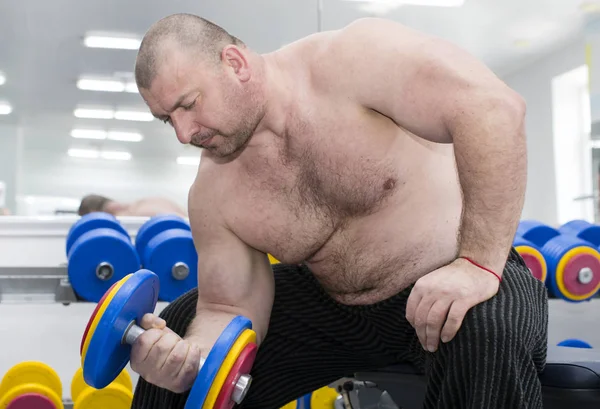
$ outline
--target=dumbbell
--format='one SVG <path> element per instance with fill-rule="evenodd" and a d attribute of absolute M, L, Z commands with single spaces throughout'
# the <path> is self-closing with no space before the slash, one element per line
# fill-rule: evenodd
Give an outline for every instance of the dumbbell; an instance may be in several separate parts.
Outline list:
<path fill-rule="evenodd" d="M 99 390 L 110 384 L 129 362 L 132 345 L 145 330 L 138 325 L 144 315 L 153 312 L 158 300 L 160 281 L 157 275 L 145 268 L 125 277 L 111 287 L 102 298 L 90 318 L 83 335 L 80 348 L 84 380 L 89 385 Z M 210 408 L 219 409 L 230 409 L 237 403 L 242 402 L 250 387 L 252 379 L 249 374 L 257 354 L 256 337 L 250 320 L 238 315 L 228 324 L 211 349 L 206 359 L 201 359 L 199 372 L 190 392 L 185 408 L 190 409 Z"/>
<path fill-rule="evenodd" d="M 66 239 L 66 250 L 68 262 L 68 276 L 75 293 L 84 300 L 98 302 L 106 291 L 116 282 L 128 274 L 135 272 L 140 268 L 140 261 L 135 248 L 128 233 L 116 218 L 108 213 L 95 212 L 83 216 L 71 226 Z"/>
<path fill-rule="evenodd" d="M 189 223 L 181 217 L 176 215 L 160 215 L 151 218 L 141 226 L 136 235 L 135 246 L 142 263 L 142 267 L 156 273 L 160 279 L 160 287 L 159 300 L 170 302 L 189 290 L 197 287 L 197 272 L 198 256 L 195 248 Z"/>
<path fill-rule="evenodd" d="M 335 389 L 328 386 L 325 386 L 304 396 L 303 403 L 303 409 L 336 409 L 336 401 L 338 400 L 339 394 Z"/>
<path fill-rule="evenodd" d="M 591 299 L 600 289 L 600 253 L 596 247 L 588 241 L 570 234 L 563 234 L 558 230 L 538 221 L 532 220 L 525 220 L 520 222 L 516 235 L 537 245 L 545 259 L 548 267 L 548 277 L 546 281 L 546 286 L 551 296 L 557 297 L 570 302 L 579 302 Z"/>
<path fill-rule="evenodd" d="M 547 263 L 538 246 L 520 236 L 516 235 L 513 241 L 513 245 L 515 249 L 521 256 L 533 276 L 542 282 L 545 283 L 547 279 Z"/>
<path fill-rule="evenodd" d="M 585 341 L 578 339 L 566 339 L 557 344 L 557 346 L 570 347 L 576 348 L 593 349 L 593 348 L 590 344 Z"/>
<path fill-rule="evenodd" d="M 27 361 L 18 364 L 9 369 L 0 382 L 0 408 L 7 409 L 64 409 L 62 398 L 62 384 L 59 376 L 50 366 L 42 362 L 34 361 Z"/>
<path fill-rule="evenodd" d="M 600 247 L 600 226 L 589 222 L 584 220 L 572 220 L 562 225 L 559 229 L 559 232 L 564 235 L 568 235 L 577 237 L 591 243 L 596 247 Z"/>
<path fill-rule="evenodd" d="M 71 398 L 73 402 L 73 409 L 130 409 L 133 399 L 133 384 L 130 376 L 126 369 L 121 372 L 113 382 L 103 389 L 95 389 L 86 384 L 83 377 L 83 371 L 81 366 L 75 373 L 72 379 L 71 386 Z"/>

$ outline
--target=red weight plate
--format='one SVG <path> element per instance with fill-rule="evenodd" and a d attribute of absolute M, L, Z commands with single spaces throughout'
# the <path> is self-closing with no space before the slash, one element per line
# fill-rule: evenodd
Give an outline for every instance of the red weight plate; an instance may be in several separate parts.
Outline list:
<path fill-rule="evenodd" d="M 228 375 L 215 403 L 214 409 L 232 409 L 236 403 L 230 399 L 234 389 L 234 385 L 239 379 L 240 375 L 245 374 L 249 374 L 254 362 L 257 352 L 257 347 L 255 343 L 250 343 L 243 349 Z"/>
<path fill-rule="evenodd" d="M 97 304 L 88 322 L 81 340 L 80 349 L 80 356 L 81 356 L 83 349 L 84 343 L 91 325 L 96 315 L 102 304 L 105 300 L 107 296 L 118 282 L 119 281 L 117 281 L 108 289 L 100 300 Z"/>
<path fill-rule="evenodd" d="M 57 409 L 54 403 L 47 397 L 39 394 L 33 393 L 21 395 L 13 400 L 6 406 L 6 409 Z"/>
<path fill-rule="evenodd" d="M 596 256 L 586 253 L 578 254 L 569 259 L 564 268 L 563 281 L 566 289 L 570 295 L 582 296 L 590 293 L 597 287 L 600 282 L 600 262 Z M 579 272 L 587 267 L 592 275 L 589 283 L 581 283 L 579 280 Z"/>
<path fill-rule="evenodd" d="M 528 253 L 523 253 L 525 254 L 521 254 L 522 258 L 524 259 L 525 263 L 531 272 L 534 277 L 541 281 L 542 281 L 544 272 L 542 262 L 536 255 Z"/>

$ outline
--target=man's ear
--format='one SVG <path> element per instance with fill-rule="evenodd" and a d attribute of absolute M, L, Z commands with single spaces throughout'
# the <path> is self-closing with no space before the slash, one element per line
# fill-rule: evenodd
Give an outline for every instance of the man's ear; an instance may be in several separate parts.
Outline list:
<path fill-rule="evenodd" d="M 224 64 L 233 71 L 234 75 L 241 81 L 244 82 L 248 81 L 251 77 L 251 69 L 249 63 L 245 54 L 240 48 L 235 45 L 228 45 L 224 47 L 221 56 L 222 60 Z"/>

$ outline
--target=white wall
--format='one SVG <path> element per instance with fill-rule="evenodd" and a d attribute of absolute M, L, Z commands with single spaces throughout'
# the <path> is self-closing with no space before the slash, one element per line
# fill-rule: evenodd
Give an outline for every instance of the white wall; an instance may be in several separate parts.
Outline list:
<path fill-rule="evenodd" d="M 163 196 L 172 199 L 186 209 L 189 188 L 196 175 L 196 166 L 179 165 L 175 162 L 159 158 L 134 159 L 130 161 L 109 161 L 72 158 L 66 155 L 47 155 L 43 150 L 25 150 L 23 154 L 23 159 L 20 173 L 19 196 L 44 196 L 80 198 L 88 193 L 95 193 L 107 196 L 117 200 L 128 201 L 150 196 Z M 27 214 L 22 207 L 19 214 Z"/>
<path fill-rule="evenodd" d="M 554 158 L 556 181 L 557 223 L 562 224 L 575 219 L 583 219 L 591 222 L 595 221 L 594 203 L 593 197 L 595 189 L 592 183 L 592 171 L 591 167 L 592 157 L 590 134 L 591 121 L 590 117 L 588 85 L 588 68 L 586 64 L 555 77 L 552 84 L 553 110 L 553 126 Z"/>
<path fill-rule="evenodd" d="M 553 136 L 552 80 L 556 76 L 585 64 L 585 49 L 584 39 L 579 39 L 556 52 L 517 72 L 503 78 L 506 83 L 522 95 L 527 103 L 527 113 L 526 126 L 528 145 L 528 184 L 522 218 L 532 218 L 554 225 L 558 223 L 558 210 L 557 212 Z"/>
<path fill-rule="evenodd" d="M 5 186 L 4 196 L 5 200 L 5 204 L 0 203 L 0 207 L 7 207 L 12 213 L 16 212 L 16 203 L 15 198 L 18 187 L 18 183 L 17 164 L 19 160 L 20 144 L 20 137 L 17 127 L 9 125 L 2 125 L 0 128 L 0 181 L 4 182 Z"/>

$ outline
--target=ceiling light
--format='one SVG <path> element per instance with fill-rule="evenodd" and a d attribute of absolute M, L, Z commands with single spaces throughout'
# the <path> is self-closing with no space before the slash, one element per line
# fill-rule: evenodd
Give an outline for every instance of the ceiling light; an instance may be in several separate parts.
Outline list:
<path fill-rule="evenodd" d="M 531 44 L 529 40 L 523 39 L 519 39 L 514 41 L 514 46 L 518 48 L 526 48 L 530 46 Z"/>
<path fill-rule="evenodd" d="M 600 3 L 598 2 L 591 2 L 588 1 L 581 3 L 579 7 L 582 12 L 586 13 L 595 13 L 600 12 Z"/>
<path fill-rule="evenodd" d="M 427 6 L 444 7 L 459 7 L 464 4 L 465 0 L 342 0 L 344 1 L 377 4 L 381 4 L 398 6 L 405 5 Z"/>
<path fill-rule="evenodd" d="M 89 109 L 79 108 L 74 110 L 74 116 L 78 118 L 97 119 L 110 119 L 114 118 L 115 113 L 111 110 L 105 109 Z"/>
<path fill-rule="evenodd" d="M 344 0 L 342 1 L 361 3 L 359 7 L 361 11 L 372 14 L 379 15 L 384 15 L 404 5 L 423 6 L 446 7 L 459 7 L 463 5 L 465 0 Z"/>
<path fill-rule="evenodd" d="M 139 133 L 129 132 L 113 131 L 109 131 L 107 136 L 109 140 L 129 142 L 139 142 L 143 140 L 143 136 Z"/>
<path fill-rule="evenodd" d="M 68 151 L 68 155 L 72 157 L 83 158 L 91 159 L 92 158 L 98 158 L 100 153 L 96 150 L 82 149 L 69 149 Z"/>
<path fill-rule="evenodd" d="M 0 85 L 2 85 L 6 82 L 6 78 L 4 74 L 0 73 Z"/>
<path fill-rule="evenodd" d="M 72 137 L 78 139 L 88 139 L 103 140 L 107 138 L 107 134 L 105 131 L 99 130 L 78 129 L 74 129 L 70 132 Z"/>
<path fill-rule="evenodd" d="M 0 115 L 9 115 L 12 111 L 12 106 L 9 104 L 0 102 Z"/>
<path fill-rule="evenodd" d="M 118 111 L 114 114 L 114 118 L 119 120 L 138 121 L 142 121 L 147 122 L 151 121 L 155 118 L 151 113 L 147 112 L 139 111 Z"/>
<path fill-rule="evenodd" d="M 126 88 L 125 83 L 115 80 L 82 78 L 77 81 L 77 87 L 82 90 L 96 91 L 115 92 L 124 92 Z"/>
<path fill-rule="evenodd" d="M 139 90 L 137 86 L 136 82 L 129 82 L 125 84 L 125 92 L 132 93 L 139 93 Z"/>
<path fill-rule="evenodd" d="M 115 151 L 101 151 L 93 149 L 79 149 L 73 148 L 68 150 L 68 155 L 72 157 L 90 159 L 96 159 L 101 158 L 111 160 L 130 160 L 132 156 L 129 152 Z"/>
<path fill-rule="evenodd" d="M 104 35 L 88 34 L 84 39 L 84 44 L 86 47 L 95 48 L 121 49 L 128 50 L 135 50 L 139 49 L 141 42 L 139 39 L 130 37 L 123 37 L 108 35 Z"/>
<path fill-rule="evenodd" d="M 177 157 L 177 163 L 181 165 L 199 165 L 200 161 L 200 157 L 198 156 L 181 156 Z"/>
<path fill-rule="evenodd" d="M 130 160 L 132 155 L 128 152 L 114 151 L 104 151 L 100 153 L 100 157 L 104 159 L 115 160 Z"/>

